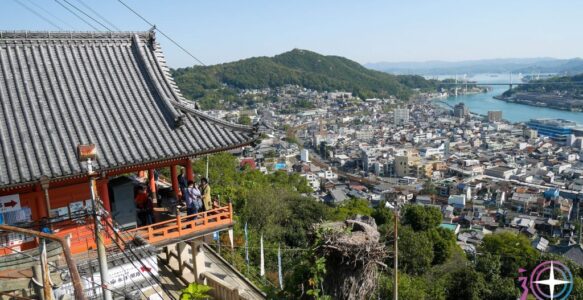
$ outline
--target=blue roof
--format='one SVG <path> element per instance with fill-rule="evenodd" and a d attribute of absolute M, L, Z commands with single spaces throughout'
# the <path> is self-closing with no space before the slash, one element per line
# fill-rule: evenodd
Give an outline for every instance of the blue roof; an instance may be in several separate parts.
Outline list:
<path fill-rule="evenodd" d="M 544 197 L 547 199 L 557 198 L 559 195 L 559 190 L 554 188 L 550 188 L 544 192 Z"/>

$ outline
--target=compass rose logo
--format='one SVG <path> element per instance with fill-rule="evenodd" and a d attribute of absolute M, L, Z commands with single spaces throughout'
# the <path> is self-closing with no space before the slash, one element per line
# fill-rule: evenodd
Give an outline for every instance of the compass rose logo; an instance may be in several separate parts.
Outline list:
<path fill-rule="evenodd" d="M 571 271 L 562 263 L 558 261 L 545 261 L 540 264 L 532 271 L 529 280 L 530 286 L 530 292 L 534 295 L 537 300 L 550 300 L 555 299 L 564 300 L 569 296 L 573 288 L 573 277 Z M 524 292 L 521 299 L 525 299 L 529 289 L 527 288 L 526 281 L 527 277 L 520 277 L 519 280 L 523 283 L 522 285 Z M 521 273 L 525 270 L 521 269 Z"/>

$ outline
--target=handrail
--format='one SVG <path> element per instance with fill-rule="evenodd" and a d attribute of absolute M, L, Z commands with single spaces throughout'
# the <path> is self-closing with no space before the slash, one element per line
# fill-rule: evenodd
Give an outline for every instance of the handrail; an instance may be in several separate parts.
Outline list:
<path fill-rule="evenodd" d="M 216 208 L 208 211 L 190 215 L 181 216 L 179 215 L 175 218 L 125 231 L 121 238 L 125 242 L 130 242 L 135 236 L 139 236 L 153 244 L 170 239 L 188 235 L 208 229 L 211 230 L 216 226 L 232 224 L 233 220 L 233 215 L 232 204 Z M 56 229 L 55 235 L 66 240 L 69 235 L 70 237 L 67 242 L 73 254 L 83 253 L 90 249 L 96 249 L 95 236 L 92 224 L 90 221 L 91 216 L 87 216 L 86 226 L 74 227 L 74 222 L 64 223 L 65 227 Z M 105 246 L 113 244 L 113 242 L 109 236 L 103 236 Z M 111 230 L 107 225 L 105 230 Z M 104 222 L 109 222 L 105 219 Z"/>
<path fill-rule="evenodd" d="M 70 275 L 72 280 L 74 289 L 75 299 L 83 300 L 85 298 L 81 284 L 81 278 L 77 269 L 76 264 L 72 257 L 71 252 L 64 238 L 54 234 L 50 234 L 27 229 L 25 229 L 7 225 L 0 225 L 0 230 L 10 231 L 17 232 L 25 234 L 59 242 L 63 250 L 64 255 L 68 266 Z"/>
<path fill-rule="evenodd" d="M 191 215 L 182 216 L 178 216 L 174 219 L 169 220 L 141 227 L 126 231 L 128 233 L 133 233 L 153 243 L 190 234 L 194 232 L 213 227 L 216 225 L 228 224 L 232 224 L 232 205 L 230 205 L 217 208 L 207 211 Z"/>

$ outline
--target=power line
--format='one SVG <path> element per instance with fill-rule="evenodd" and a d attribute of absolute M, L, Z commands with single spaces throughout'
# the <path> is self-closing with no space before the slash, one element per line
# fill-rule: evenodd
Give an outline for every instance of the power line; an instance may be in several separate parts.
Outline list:
<path fill-rule="evenodd" d="M 102 15 L 100 14 L 89 6 L 90 5 L 85 4 L 82 0 L 75 0 L 87 9 L 93 13 L 99 18 L 112 27 L 118 31 L 121 31 L 121 29 L 119 28 Z"/>
<path fill-rule="evenodd" d="M 113 225 L 113 219 L 110 219 L 112 222 L 105 221 L 105 224 L 110 228 L 113 233 L 113 236 L 108 230 L 104 230 L 110 237 L 114 244 L 120 249 L 123 254 L 128 260 L 136 270 L 140 270 L 119 243 L 118 239 L 123 240 L 123 238 Z M 149 271 L 147 271 L 151 279 L 153 279 L 166 294 L 171 299 L 175 300 L 175 298 L 170 292 L 163 284 L 160 279 L 155 276 Z M 134 258 L 140 263 L 142 267 L 148 269 L 148 267 L 141 259 L 133 250 L 131 246 L 127 248 Z M 140 273 L 143 277 L 150 285 L 150 282 L 146 276 L 141 271 Z M 162 297 L 160 293 L 152 286 L 153 290 L 161 297 Z"/>
<path fill-rule="evenodd" d="M 100 31 L 99 29 L 92 24 L 87 21 L 61 2 L 58 1 L 60 0 L 55 0 L 56 4 L 57 3 L 68 11 L 72 14 L 74 15 L 83 22 L 87 24 L 89 26 L 93 28 L 94 30 L 99 31 Z"/>
<path fill-rule="evenodd" d="M 101 22 L 97 20 L 73 4 L 71 3 L 67 0 L 61 0 L 63 1 L 81 13 L 89 18 L 103 27 L 108 31 L 113 31 L 108 27 L 106 26 Z"/>
<path fill-rule="evenodd" d="M 30 7 L 18 0 L 14 0 L 16 3 L 23 7 L 30 12 L 34 14 L 38 17 L 55 27 L 60 30 L 64 30 L 62 27 L 53 22 L 36 11 Z"/>
<path fill-rule="evenodd" d="M 158 28 L 144 17 L 121 0 L 118 0 L 120 3 L 149 25 L 151 26 L 170 41 L 179 48 L 203 66 L 207 65 L 204 63 L 183 47 L 177 42 Z"/>
<path fill-rule="evenodd" d="M 54 19 L 61 22 L 62 23 L 66 26 L 72 29 L 75 27 L 73 26 L 67 22 L 57 16 L 53 14 L 49 11 L 43 7 L 39 4 L 38 4 L 33 0 L 30 1 L 30 5 L 31 3 L 33 5 L 44 12 L 44 13 L 48 15 Z"/>
<path fill-rule="evenodd" d="M 35 261 L 40 261 L 40 258 L 36 257 L 33 256 L 25 252 L 13 249 L 13 248 L 6 246 L 1 246 L 0 244 L 0 248 L 8 249 L 9 250 L 21 255 L 23 255 L 30 258 Z M 62 268 L 61 268 L 52 262 L 48 261 L 47 260 L 47 265 L 53 268 L 55 271 L 60 272 L 62 271 Z M 83 279 L 93 285 L 95 289 L 101 286 L 85 276 L 80 276 L 82 280 Z M 118 294 L 125 297 L 126 295 L 112 289 L 106 288 L 114 293 Z"/>

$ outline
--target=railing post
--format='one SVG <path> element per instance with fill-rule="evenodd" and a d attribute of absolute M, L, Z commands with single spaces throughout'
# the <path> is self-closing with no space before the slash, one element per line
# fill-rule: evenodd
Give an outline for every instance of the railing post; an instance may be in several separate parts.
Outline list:
<path fill-rule="evenodd" d="M 229 206 L 228 210 L 229 208 L 229 219 L 231 220 L 229 220 L 232 224 L 233 220 L 233 212 L 232 203 L 229 199 L 228 208 Z"/>
<path fill-rule="evenodd" d="M 177 208 L 177 223 L 179 236 L 182 235 L 182 225 L 180 212 Z"/>

